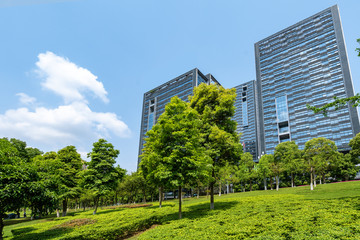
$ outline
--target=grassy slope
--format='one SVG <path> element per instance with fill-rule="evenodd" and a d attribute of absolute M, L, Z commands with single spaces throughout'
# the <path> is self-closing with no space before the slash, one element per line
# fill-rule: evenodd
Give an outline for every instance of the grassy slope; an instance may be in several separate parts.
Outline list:
<path fill-rule="evenodd" d="M 138 231 L 146 229 L 155 224 L 160 225 L 133 238 L 135 239 L 233 239 L 253 238 L 258 239 L 360 239 L 360 181 L 322 185 L 318 185 L 314 191 L 310 191 L 308 187 L 286 188 L 279 191 L 259 191 L 226 195 L 215 198 L 215 211 L 209 211 L 209 200 L 205 198 L 184 200 L 183 219 L 177 220 L 177 201 L 167 201 L 164 207 L 160 209 L 156 206 L 144 208 L 127 209 L 123 208 L 100 210 L 98 214 L 93 216 L 91 211 L 77 213 L 73 216 L 66 217 L 44 222 L 40 220 L 34 221 L 32 225 L 27 222 L 5 227 L 5 231 L 9 233 L 9 228 L 15 229 L 18 234 L 14 239 L 118 239 Z M 91 224 L 74 227 L 68 222 L 75 219 L 91 219 Z"/>

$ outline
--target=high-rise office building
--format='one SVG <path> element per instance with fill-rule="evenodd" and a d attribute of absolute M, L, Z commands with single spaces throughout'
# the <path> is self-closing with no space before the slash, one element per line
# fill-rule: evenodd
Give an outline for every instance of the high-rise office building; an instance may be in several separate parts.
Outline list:
<path fill-rule="evenodd" d="M 256 82 L 253 80 L 242 84 L 235 87 L 237 96 L 236 97 L 235 105 L 236 109 L 233 119 L 237 122 L 237 132 L 241 134 L 240 142 L 242 143 L 244 152 L 248 152 L 252 154 L 256 162 L 258 160 L 257 141 L 257 112 L 256 105 L 257 107 L 256 86 Z"/>
<path fill-rule="evenodd" d="M 320 114 L 315 114 L 306 108 L 306 104 L 318 107 L 332 101 L 334 96 L 341 97 L 350 97 L 354 95 L 353 87 L 338 7 L 333 6 L 281 31 L 255 43 L 256 73 L 258 96 L 259 120 L 258 129 L 259 148 L 258 153 L 273 153 L 275 146 L 281 142 L 294 140 L 302 149 L 306 141 L 318 137 L 324 137 L 334 141 L 341 152 L 349 150 L 348 142 L 360 131 L 357 109 L 349 106 L 337 111 L 330 111 L 327 118 Z"/>
<path fill-rule="evenodd" d="M 140 133 L 139 152 L 141 156 L 145 141 L 144 138 L 147 131 L 149 131 L 152 127 L 157 121 L 159 117 L 165 110 L 165 105 L 170 102 L 172 97 L 177 96 L 184 101 L 187 101 L 189 96 L 193 94 L 193 88 L 203 83 L 209 84 L 214 83 L 219 84 L 215 78 L 210 74 L 204 75 L 196 68 L 195 68 L 149 91 L 144 94 L 142 116 Z M 140 160 L 138 157 L 138 164 Z"/>

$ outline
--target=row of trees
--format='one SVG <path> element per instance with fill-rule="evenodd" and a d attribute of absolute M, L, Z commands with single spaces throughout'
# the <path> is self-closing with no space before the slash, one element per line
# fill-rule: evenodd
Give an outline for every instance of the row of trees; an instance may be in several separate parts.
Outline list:
<path fill-rule="evenodd" d="M 86 203 L 93 202 L 95 207 L 94 214 L 95 214 L 101 197 L 106 196 L 114 192 L 126 172 L 118 166 L 114 167 L 119 151 L 115 149 L 112 144 L 103 139 L 101 139 L 93 144 L 93 150 L 87 155 L 91 160 L 88 164 L 81 159 L 80 155 L 74 146 L 68 146 L 56 152 L 48 152 L 44 154 L 39 149 L 27 147 L 25 142 L 15 139 L 1 138 L 0 143 L 0 227 L 1 234 L 3 229 L 3 219 L 9 211 L 15 211 L 20 218 L 20 209 L 31 209 L 31 216 L 32 220 L 37 214 L 39 217 L 56 211 L 59 218 L 60 214 L 60 207 L 62 207 L 62 215 L 65 216 L 68 208 L 69 198 L 80 204 L 81 200 L 84 207 Z"/>
<path fill-rule="evenodd" d="M 347 154 L 339 153 L 334 142 L 325 138 L 318 138 L 312 139 L 305 143 L 305 148 L 301 151 L 294 141 L 280 143 L 275 149 L 274 154 L 268 154 L 261 156 L 259 163 L 254 162 L 251 154 L 247 153 L 243 154 L 238 164 L 234 165 L 228 164 L 220 169 L 218 181 L 219 183 L 219 191 L 221 191 L 221 183 L 225 181 L 227 188 L 231 183 L 235 188 L 243 190 L 247 189 L 252 190 L 254 185 L 258 189 L 262 189 L 267 190 L 269 184 L 272 190 L 274 184 L 278 190 L 281 182 L 283 186 L 289 186 L 294 187 L 298 184 L 309 184 L 312 191 L 317 181 L 324 184 L 328 181 L 337 181 L 353 179 L 359 170 L 358 164 L 360 153 L 359 149 L 360 145 L 360 134 L 359 134 L 351 140 L 349 144 L 353 149 Z"/>

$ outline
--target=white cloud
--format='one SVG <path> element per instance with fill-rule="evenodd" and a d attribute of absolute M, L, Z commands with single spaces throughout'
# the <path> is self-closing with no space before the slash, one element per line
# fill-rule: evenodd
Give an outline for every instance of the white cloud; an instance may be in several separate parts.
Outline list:
<path fill-rule="evenodd" d="M 72 144 L 79 144 L 90 139 L 95 140 L 101 137 L 108 138 L 114 135 L 120 137 L 129 137 L 130 131 L 126 124 L 122 121 L 113 113 L 102 113 L 94 112 L 84 103 L 78 102 L 68 105 L 64 105 L 53 109 L 49 109 L 42 107 L 36 108 L 35 111 L 31 111 L 27 108 L 22 108 L 6 111 L 5 114 L 0 115 L 0 131 L 3 136 L 14 137 L 26 140 L 28 139 L 50 146 L 58 146 Z"/>
<path fill-rule="evenodd" d="M 86 101 L 84 93 L 88 91 L 92 92 L 95 96 L 99 97 L 103 102 L 108 102 L 107 93 L 102 83 L 97 81 L 97 77 L 88 70 L 77 65 L 62 57 L 58 56 L 51 52 L 38 54 L 39 61 L 35 63 L 38 68 L 37 71 L 40 77 L 44 78 L 43 87 L 50 90 L 64 98 L 65 102 L 69 103 L 76 101 Z"/>
<path fill-rule="evenodd" d="M 18 93 L 15 95 L 19 96 L 19 100 L 22 104 L 29 105 L 30 105 L 36 102 L 36 98 L 28 96 L 27 94 L 23 93 Z"/>
<path fill-rule="evenodd" d="M 44 151 L 61 149 L 67 145 L 74 145 L 83 152 L 90 150 L 91 144 L 101 138 L 111 138 L 115 136 L 122 138 L 130 136 L 130 131 L 128 127 L 115 113 L 107 112 L 96 112 L 91 110 L 83 93 L 85 91 L 90 91 L 105 102 L 108 102 L 107 93 L 101 82 L 97 81 L 97 77 L 92 74 L 89 70 L 79 67 L 67 59 L 57 56 L 54 53 L 48 52 L 44 54 L 39 54 L 39 60 L 36 64 L 38 67 L 38 71 L 45 80 L 42 84 L 44 87 L 63 97 L 66 104 L 50 108 L 32 106 L 33 111 L 26 107 L 15 109 L 10 109 L 0 115 L 0 129 L 1 137 L 13 137 L 26 141 L 31 145 L 39 148 Z M 23 104 L 29 105 L 40 101 L 35 98 L 31 97 L 24 93 L 18 93 L 19 101 Z"/>

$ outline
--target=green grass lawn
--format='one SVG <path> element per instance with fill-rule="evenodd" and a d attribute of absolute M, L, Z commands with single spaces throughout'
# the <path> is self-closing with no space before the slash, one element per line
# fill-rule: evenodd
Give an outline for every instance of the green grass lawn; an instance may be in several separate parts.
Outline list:
<path fill-rule="evenodd" d="M 75 213 L 71 216 L 54 219 L 38 220 L 10 225 L 5 227 L 5 239 L 122 239 L 128 237 L 132 239 L 243 239 L 251 238 L 256 239 L 360 239 L 360 182 L 347 182 L 322 185 L 318 185 L 313 192 L 309 190 L 309 186 L 281 189 L 277 192 L 273 190 L 230 194 L 215 198 L 215 210 L 209 211 L 209 200 L 204 197 L 197 199 L 184 199 L 183 204 L 183 219 L 179 220 L 177 212 L 178 208 L 176 200 L 166 201 L 162 208 L 158 208 L 157 202 L 152 207 L 136 208 L 120 208 L 99 210 L 97 215 L 92 215 L 92 211 L 81 212 Z M 131 237 L 135 233 L 140 231 L 144 232 Z M 15 234 L 14 237 L 10 230 Z"/>

